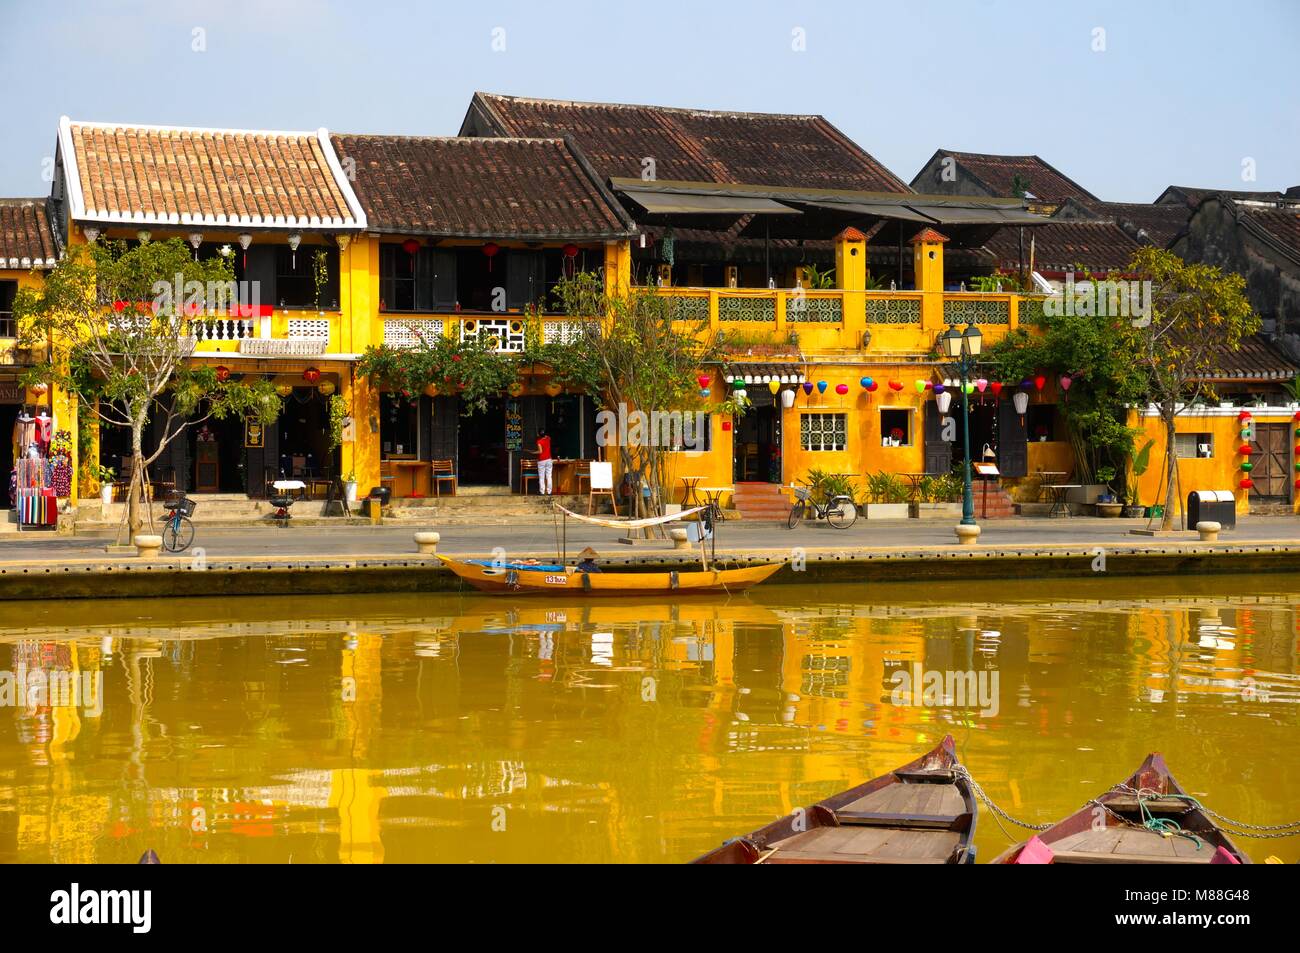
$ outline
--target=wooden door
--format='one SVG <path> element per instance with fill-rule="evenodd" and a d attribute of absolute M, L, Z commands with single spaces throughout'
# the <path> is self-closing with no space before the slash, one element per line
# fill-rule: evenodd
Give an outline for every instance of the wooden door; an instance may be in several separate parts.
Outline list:
<path fill-rule="evenodd" d="M 939 412 L 937 404 L 928 400 L 925 405 L 925 414 L 923 423 L 924 465 L 924 473 L 937 475 L 950 473 L 952 466 L 952 442 L 944 439 L 943 434 L 945 416 Z"/>
<path fill-rule="evenodd" d="M 1016 413 L 1013 402 L 1009 400 L 1000 403 L 998 410 L 998 465 L 1002 477 L 1021 477 L 1027 475 L 1027 438 L 1025 417 Z M 978 451 L 972 445 L 972 455 Z"/>
<path fill-rule="evenodd" d="M 1255 434 L 1251 444 L 1253 452 L 1250 458 L 1253 465 L 1250 475 L 1254 485 L 1250 492 L 1251 500 L 1288 501 L 1291 497 L 1289 423 L 1256 423 Z"/>

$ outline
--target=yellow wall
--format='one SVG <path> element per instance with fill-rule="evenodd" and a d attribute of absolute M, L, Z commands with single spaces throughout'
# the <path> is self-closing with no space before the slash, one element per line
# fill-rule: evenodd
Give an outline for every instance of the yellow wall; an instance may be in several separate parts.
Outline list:
<path fill-rule="evenodd" d="M 1249 492 L 1238 485 L 1246 474 L 1239 469 L 1243 456 L 1237 452 L 1242 443 L 1240 433 L 1239 408 L 1206 408 L 1181 413 L 1176 420 L 1176 433 L 1212 434 L 1213 454 L 1212 458 L 1189 458 L 1179 460 L 1179 478 L 1176 513 L 1182 513 L 1188 493 L 1194 490 L 1234 490 L 1237 509 L 1238 514 L 1249 513 Z M 1138 483 L 1142 505 L 1163 504 L 1165 497 L 1163 477 L 1166 446 L 1164 425 L 1158 416 L 1139 415 L 1135 410 L 1130 416 L 1130 425 L 1142 430 L 1136 441 L 1139 449 L 1149 440 L 1153 441 L 1149 467 Z M 1291 431 L 1295 431 L 1294 411 L 1282 408 L 1249 408 L 1255 423 L 1287 424 Z M 1292 448 L 1287 480 L 1289 489 L 1298 475 L 1294 468 L 1295 454 Z M 1249 458 L 1258 466 L 1261 462 L 1257 454 Z M 1294 448 L 1297 442 L 1292 438 L 1288 445 Z M 1294 501 L 1295 494 L 1292 488 L 1289 494 Z"/>

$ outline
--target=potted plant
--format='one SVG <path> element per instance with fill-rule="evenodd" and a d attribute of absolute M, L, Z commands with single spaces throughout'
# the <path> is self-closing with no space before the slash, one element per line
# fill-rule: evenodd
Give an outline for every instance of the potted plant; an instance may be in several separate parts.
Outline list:
<path fill-rule="evenodd" d="M 1116 476 L 1116 469 L 1112 466 L 1101 466 L 1096 471 L 1097 479 L 1105 485 L 1105 491 L 1098 496 L 1096 504 L 1097 515 L 1101 517 L 1114 518 L 1119 516 L 1123 508 L 1123 503 L 1117 501 L 1115 493 L 1111 485 Z"/>
<path fill-rule="evenodd" d="M 1125 518 L 1140 518 L 1145 514 L 1145 509 L 1140 503 L 1138 484 L 1140 479 L 1149 467 L 1151 450 L 1154 444 L 1154 440 L 1149 439 L 1143 447 L 1133 458 L 1130 469 L 1124 514 Z"/>
<path fill-rule="evenodd" d="M 345 498 L 350 507 L 357 502 L 357 479 L 355 470 L 351 470 L 344 478 Z"/>
<path fill-rule="evenodd" d="M 909 517 L 908 492 L 900 477 L 895 473 L 883 472 L 866 475 L 868 497 L 870 501 L 864 508 L 867 519 L 905 519 Z"/>
<path fill-rule="evenodd" d="M 102 506 L 106 508 L 112 503 L 113 491 L 113 481 L 115 477 L 115 472 L 112 468 L 96 465 L 93 469 L 93 475 L 100 484 L 100 494 Z"/>
<path fill-rule="evenodd" d="M 960 517 L 962 512 L 963 482 L 955 473 L 943 474 L 923 477 L 918 484 L 916 494 L 916 501 L 911 507 L 910 515 L 918 519 Z"/>

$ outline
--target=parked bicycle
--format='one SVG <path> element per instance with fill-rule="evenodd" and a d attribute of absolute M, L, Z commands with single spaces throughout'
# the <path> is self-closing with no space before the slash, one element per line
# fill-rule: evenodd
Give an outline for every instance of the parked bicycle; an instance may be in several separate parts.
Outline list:
<path fill-rule="evenodd" d="M 168 515 L 162 531 L 162 544 L 164 550 L 174 553 L 182 552 L 192 544 L 195 534 L 195 529 L 191 519 L 196 507 L 196 502 L 181 494 L 165 501 L 163 505 Z"/>
<path fill-rule="evenodd" d="M 858 511 L 852 497 L 846 494 L 835 495 L 824 503 L 819 503 L 813 498 L 811 489 L 805 486 L 791 485 L 796 500 L 791 509 L 788 519 L 788 528 L 793 529 L 806 517 L 814 519 L 824 519 L 833 527 L 846 530 L 856 522 Z"/>

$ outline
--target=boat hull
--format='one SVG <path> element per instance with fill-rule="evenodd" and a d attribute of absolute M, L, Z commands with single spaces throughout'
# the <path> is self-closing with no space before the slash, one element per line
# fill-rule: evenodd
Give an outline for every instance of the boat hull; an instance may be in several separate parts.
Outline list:
<path fill-rule="evenodd" d="M 1170 773 L 1161 755 L 1153 752 L 1123 785 L 1128 791 L 1112 788 L 1078 811 L 1037 835 L 1033 850 L 1021 856 L 1033 841 L 1020 842 L 991 861 L 995 864 L 1043 863 L 1092 864 L 1113 863 L 1136 864 L 1202 864 L 1232 862 L 1224 859 L 1224 852 L 1240 864 L 1251 864 L 1250 858 L 1194 803 Z M 1144 828 L 1140 822 L 1145 818 L 1166 819 L 1190 836 L 1168 835 Z M 1141 800 L 1132 792 L 1143 792 Z"/>
<path fill-rule="evenodd" d="M 946 736 L 939 746 L 913 762 L 780 819 L 749 834 L 734 839 L 692 861 L 696 864 L 948 864 L 973 863 L 977 807 L 975 797 L 959 767 L 952 736 Z"/>
<path fill-rule="evenodd" d="M 721 594 L 742 591 L 766 580 L 785 564 L 778 562 L 738 568 L 688 571 L 622 572 L 580 573 L 566 567 L 531 569 L 514 566 L 502 566 L 458 560 L 439 555 L 440 559 L 460 578 L 478 590 L 489 593 L 517 595 L 562 593 L 568 595 L 597 596 L 630 596 L 656 594 L 677 596 L 695 594 Z"/>

